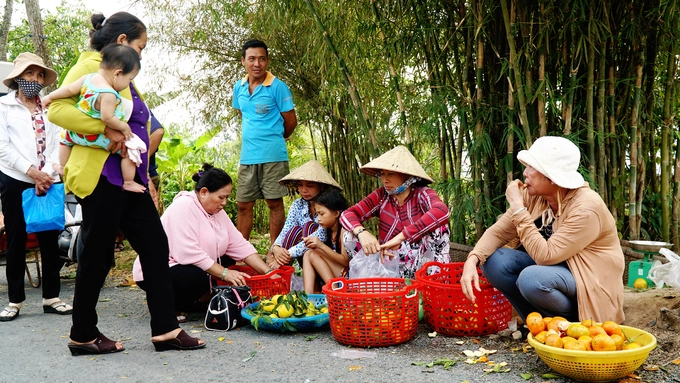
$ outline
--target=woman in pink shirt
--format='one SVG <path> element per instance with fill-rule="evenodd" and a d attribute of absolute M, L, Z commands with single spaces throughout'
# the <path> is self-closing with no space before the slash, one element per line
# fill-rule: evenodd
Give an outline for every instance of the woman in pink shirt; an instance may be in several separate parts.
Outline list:
<path fill-rule="evenodd" d="M 212 286 L 211 277 L 239 286 L 245 286 L 250 275 L 234 270 L 227 270 L 228 266 L 238 261 L 244 262 L 262 275 L 271 271 L 251 244 L 239 232 L 223 209 L 233 187 L 231 177 L 223 170 L 204 163 L 202 170 L 192 176 L 196 184 L 194 192 L 183 191 L 177 194 L 172 203 L 164 212 L 161 221 L 168 238 L 170 252 L 169 259 L 170 272 L 177 311 L 197 311 L 199 299 L 210 292 Z M 133 267 L 133 276 L 140 288 L 144 289 L 144 279 L 138 258 Z"/>

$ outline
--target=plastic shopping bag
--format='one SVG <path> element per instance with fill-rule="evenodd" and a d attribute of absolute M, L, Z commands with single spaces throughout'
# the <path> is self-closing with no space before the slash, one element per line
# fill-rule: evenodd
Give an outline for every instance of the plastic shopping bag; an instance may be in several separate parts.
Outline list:
<path fill-rule="evenodd" d="M 366 256 L 363 251 L 359 251 L 350 261 L 349 266 L 349 278 L 364 278 L 383 277 L 398 278 L 400 277 L 398 257 L 394 257 L 391 261 L 387 256 L 385 259 L 385 263 L 380 263 L 380 254 L 377 253 Z"/>
<path fill-rule="evenodd" d="M 649 279 L 653 281 L 658 288 L 662 288 L 665 284 L 680 289 L 680 256 L 669 250 L 664 248 L 663 248 L 658 252 L 667 258 L 669 262 L 662 264 L 659 260 L 655 261 L 648 274 Z"/>
<path fill-rule="evenodd" d="M 65 223 L 64 187 L 63 183 L 52 184 L 45 195 L 37 196 L 34 188 L 30 188 L 23 191 L 22 196 L 22 204 L 26 226 L 27 233 L 31 233 L 52 230 L 63 230 Z"/>

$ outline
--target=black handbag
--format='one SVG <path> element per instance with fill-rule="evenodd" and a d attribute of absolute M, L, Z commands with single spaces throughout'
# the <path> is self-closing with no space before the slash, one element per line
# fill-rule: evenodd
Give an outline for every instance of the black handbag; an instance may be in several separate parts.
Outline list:
<path fill-rule="evenodd" d="M 243 319 L 241 313 L 241 309 L 252 303 L 252 298 L 249 286 L 217 286 L 213 288 L 215 294 L 210 301 L 205 318 L 204 325 L 207 330 L 220 331 L 227 331 L 250 323 Z"/>

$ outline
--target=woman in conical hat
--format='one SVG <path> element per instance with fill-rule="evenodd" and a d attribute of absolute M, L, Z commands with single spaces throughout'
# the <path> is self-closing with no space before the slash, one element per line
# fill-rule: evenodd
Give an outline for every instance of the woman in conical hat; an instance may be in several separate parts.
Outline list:
<path fill-rule="evenodd" d="M 308 249 L 302 241 L 302 237 L 314 236 L 319 237 L 322 242 L 326 240 L 325 230 L 319 227 L 315 212 L 313 200 L 320 192 L 329 188 L 335 188 L 342 190 L 340 186 L 318 161 L 311 160 L 281 179 L 279 183 L 299 193 L 300 197 L 292 203 L 282 230 L 267 255 L 267 264 L 273 269 L 290 264 L 293 260 L 301 257 Z M 301 269 L 302 264 L 298 262 Z"/>
<path fill-rule="evenodd" d="M 443 203 L 434 190 L 426 186 L 433 181 L 405 146 L 398 146 L 359 168 L 363 173 L 379 177 L 383 185 L 358 203 L 345 211 L 341 217 L 342 226 L 347 230 L 344 243 L 347 252 L 350 257 L 369 255 L 380 252 L 381 259 L 398 257 L 401 277 L 413 278 L 417 270 L 425 263 L 429 261 L 449 262 L 449 230 L 448 225 L 449 211 L 447 205 Z M 362 223 L 372 217 L 380 217 L 378 238 L 363 227 Z"/>

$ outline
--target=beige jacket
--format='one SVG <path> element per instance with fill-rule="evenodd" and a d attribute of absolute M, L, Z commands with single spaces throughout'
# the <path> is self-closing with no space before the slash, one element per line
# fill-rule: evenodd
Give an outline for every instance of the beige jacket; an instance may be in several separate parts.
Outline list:
<path fill-rule="evenodd" d="M 622 279 L 625 263 L 614 219 L 600 196 L 585 184 L 581 188 L 569 190 L 562 200 L 562 210 L 553 223 L 553 234 L 547 241 L 542 237 L 534 223 L 549 206 L 542 197 L 530 196 L 523 190 L 524 204 L 528 209 L 512 216 L 514 212 L 508 211 L 491 227 L 485 233 L 468 256 L 477 256 L 482 264 L 495 250 L 519 239 L 528 253 L 538 265 L 553 265 L 566 261 L 576 281 L 579 316 L 580 320 L 593 319 L 599 322 L 610 320 L 620 323 L 624 322 L 623 303 L 623 284 Z"/>

